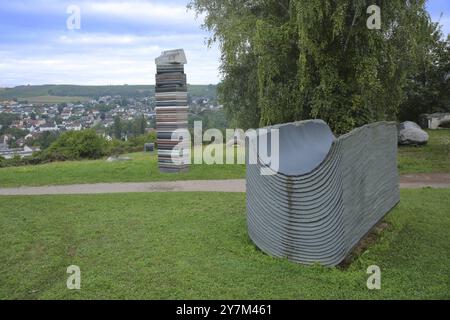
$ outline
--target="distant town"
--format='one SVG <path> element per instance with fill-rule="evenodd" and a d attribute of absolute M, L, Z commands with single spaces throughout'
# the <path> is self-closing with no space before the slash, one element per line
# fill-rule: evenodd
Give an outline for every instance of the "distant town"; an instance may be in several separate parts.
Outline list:
<path fill-rule="evenodd" d="M 133 97 L 118 95 L 107 95 L 75 103 L 31 103 L 14 99 L 0 100 L 0 156 L 7 159 L 17 156 L 23 157 L 28 156 L 49 144 L 45 141 L 66 131 L 79 131 L 85 129 L 95 129 L 98 134 L 104 136 L 107 140 L 118 139 L 127 140 L 130 135 L 134 136 L 155 130 L 155 100 L 153 95 L 138 97 Z M 215 99 L 205 96 L 189 96 L 190 118 L 199 118 L 202 113 L 222 110 L 222 106 L 218 105 Z"/>

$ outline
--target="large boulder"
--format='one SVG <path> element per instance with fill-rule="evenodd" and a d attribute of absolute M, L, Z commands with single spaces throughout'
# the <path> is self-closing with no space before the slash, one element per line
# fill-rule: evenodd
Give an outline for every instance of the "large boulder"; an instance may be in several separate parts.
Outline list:
<path fill-rule="evenodd" d="M 399 124 L 398 129 L 398 141 L 399 145 L 424 145 L 428 143 L 429 137 L 427 133 L 417 124 L 413 122 L 409 121 L 404 122 Z"/>

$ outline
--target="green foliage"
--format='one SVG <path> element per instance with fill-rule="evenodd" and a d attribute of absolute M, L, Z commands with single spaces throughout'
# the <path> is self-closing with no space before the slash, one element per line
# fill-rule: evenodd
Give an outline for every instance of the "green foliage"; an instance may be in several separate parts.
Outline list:
<path fill-rule="evenodd" d="M 60 134 L 56 132 L 52 132 L 46 131 L 48 132 L 43 132 L 36 138 L 31 142 L 32 146 L 39 146 L 41 150 L 47 149 L 52 143 L 56 141 L 59 135 Z"/>
<path fill-rule="evenodd" d="M 0 134 L 4 134 L 8 128 L 14 121 L 19 119 L 19 116 L 15 114 L 5 113 L 0 113 L 0 124 L 1 128 L 0 130 Z"/>
<path fill-rule="evenodd" d="M 428 31 L 432 36 L 429 41 L 418 54 L 418 71 L 408 78 L 407 87 L 407 99 L 402 104 L 400 108 L 400 120 L 409 120 L 419 122 L 421 114 L 425 113 L 446 112 L 450 112 L 450 35 L 446 40 L 442 40 L 442 34 L 439 29 L 435 29 L 432 25 Z"/>
<path fill-rule="evenodd" d="M 116 139 L 121 139 L 122 137 L 122 127 L 121 120 L 119 116 L 116 116 L 114 119 L 113 129 L 113 134 Z"/>
<path fill-rule="evenodd" d="M 137 136 L 142 135 L 144 134 L 147 127 L 147 122 L 145 118 L 146 117 L 142 115 L 136 119 L 132 125 L 131 132 L 132 130 L 133 136 Z"/>
<path fill-rule="evenodd" d="M 222 53 L 221 69 L 224 79 L 218 89 L 219 98 L 233 124 L 247 128 L 310 118 L 321 118 L 328 122 L 335 132 L 342 133 L 366 123 L 381 120 L 396 120 L 400 104 L 405 97 L 406 78 L 412 74 L 417 66 L 417 55 L 429 40 L 426 33 L 431 23 L 423 1 L 390 0 L 386 1 L 351 0 L 269 0 L 265 1 L 205 0 L 193 0 L 190 5 L 197 13 L 206 15 L 204 27 L 213 33 L 210 42 L 219 41 Z M 365 24 L 369 16 L 365 10 L 372 4 L 380 5 L 382 16 L 382 30 L 369 30 Z"/>
<path fill-rule="evenodd" d="M 145 143 L 156 143 L 156 132 L 152 132 L 132 137 L 125 141 L 118 139 L 113 139 L 110 143 L 92 129 L 80 131 L 69 131 L 60 135 L 56 133 L 44 132 L 36 139 L 32 141 L 31 145 L 36 146 L 40 146 L 41 151 L 25 158 L 16 157 L 12 159 L 0 159 L 0 168 L 9 167 L 16 167 L 30 165 L 35 165 L 48 162 L 90 159 L 98 159 L 104 156 L 113 155 L 118 155 L 133 152 L 142 151 Z"/>
<path fill-rule="evenodd" d="M 157 138 L 157 134 L 155 130 L 151 132 L 146 134 L 137 135 L 139 136 L 132 137 L 127 141 L 128 143 L 131 147 L 140 148 L 140 150 L 143 150 L 145 144 L 148 143 L 156 143 Z"/>
<path fill-rule="evenodd" d="M 24 138 L 28 133 L 28 131 L 16 128 L 6 128 L 0 133 L 5 134 L 9 134 L 13 136 L 16 139 Z"/>
<path fill-rule="evenodd" d="M 40 156 L 45 161 L 59 161 L 85 159 L 97 159 L 106 155 L 108 151 L 108 145 L 107 141 L 93 130 L 89 129 L 90 130 L 76 131 L 69 131 L 60 135 L 57 140 L 50 145 Z"/>
<path fill-rule="evenodd" d="M 188 124 L 189 128 L 193 128 L 195 121 L 202 121 L 203 131 L 211 128 L 215 128 L 223 130 L 228 128 L 228 122 L 225 113 L 223 109 L 211 110 L 207 109 L 207 110 L 202 111 L 197 114 L 189 114 L 188 120 Z"/>
<path fill-rule="evenodd" d="M 206 98 L 210 100 L 210 102 L 215 102 L 217 97 L 217 86 L 215 85 L 210 84 L 210 85 L 187 85 L 189 97 L 201 97 Z"/>
<path fill-rule="evenodd" d="M 146 129 L 148 125 L 145 116 L 142 115 L 133 120 L 129 121 L 125 120 L 121 120 L 119 116 L 115 116 L 113 126 L 107 129 L 108 134 L 112 136 L 117 139 L 122 139 L 126 137 L 136 137 L 145 134 Z"/>
<path fill-rule="evenodd" d="M 132 137 L 125 141 L 118 139 L 113 139 L 110 143 L 110 154 L 114 155 L 118 155 L 128 153 L 142 151 L 146 143 L 156 143 L 157 138 L 156 131 L 150 133 Z"/>

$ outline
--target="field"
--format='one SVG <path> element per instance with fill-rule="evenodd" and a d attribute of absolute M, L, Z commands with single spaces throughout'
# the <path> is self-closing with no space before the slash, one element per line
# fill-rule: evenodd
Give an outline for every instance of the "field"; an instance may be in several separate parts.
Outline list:
<path fill-rule="evenodd" d="M 413 299 L 450 298 L 450 242 L 448 231 L 450 227 L 450 189 L 437 190 L 425 189 L 420 190 L 402 190 L 400 204 L 387 216 L 388 228 L 382 232 L 380 239 L 345 269 L 297 265 L 286 260 L 269 257 L 254 246 L 247 236 L 245 212 L 245 195 L 238 193 L 225 194 L 215 193 L 169 193 L 70 196 L 0 197 L 0 299 L 104 299 L 128 298 L 132 299 L 331 299 Z M 66 267 L 77 264 L 81 270 L 81 290 L 66 290 Z M 381 268 L 382 278 L 381 290 L 366 289 L 367 267 L 374 264 Z"/>
<path fill-rule="evenodd" d="M 191 180 L 220 179 L 232 179 L 245 178 L 245 165 L 192 165 L 189 173 L 173 174 L 166 174 L 160 173 L 157 167 L 157 159 L 156 154 L 135 153 L 128 156 L 134 160 L 126 162 L 109 163 L 104 160 L 84 161 L 73 161 L 47 164 L 35 166 L 0 168 L 0 187 L 34 186 L 108 182 L 132 182 L 155 181 Z M 430 144 L 423 147 L 399 147 L 399 174 L 439 172 L 450 173 L 450 130 L 429 131 L 430 137 Z"/>
<path fill-rule="evenodd" d="M 154 91 L 152 86 L 88 86 L 66 85 L 38 85 L 36 86 L 19 86 L 12 88 L 6 88 L 2 91 L 0 91 L 0 99 L 11 99 L 15 98 L 23 100 L 26 100 L 31 97 L 42 96 L 77 96 L 90 97 L 110 95 L 125 95 L 123 96 L 133 95 L 140 96 L 140 94 L 145 94 L 149 95 Z"/>
<path fill-rule="evenodd" d="M 35 86 L 19 86 L 12 88 L 0 88 L 0 101 L 12 99 L 25 100 L 32 102 L 36 99 L 35 103 L 49 103 L 68 102 L 55 99 L 63 99 L 66 97 L 77 97 L 92 98 L 104 96 L 114 96 L 119 95 L 127 98 L 131 97 L 138 98 L 154 95 L 154 85 L 126 85 L 104 86 L 90 86 L 68 85 L 39 85 Z M 191 96 L 198 96 L 207 98 L 211 100 L 216 100 L 216 85 L 188 85 L 188 91 Z"/>
<path fill-rule="evenodd" d="M 89 97 L 73 96 L 54 96 L 46 95 L 48 96 L 43 96 L 29 97 L 22 100 L 22 99 L 18 100 L 21 102 L 26 101 L 27 103 L 44 104 L 65 103 L 72 103 L 85 102 L 90 100 Z"/>

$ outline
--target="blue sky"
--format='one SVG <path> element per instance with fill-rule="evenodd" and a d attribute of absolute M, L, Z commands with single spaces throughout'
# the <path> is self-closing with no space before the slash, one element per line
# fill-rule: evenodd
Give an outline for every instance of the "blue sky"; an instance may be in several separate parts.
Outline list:
<path fill-rule="evenodd" d="M 189 83 L 196 84 L 217 83 L 220 79 L 218 70 L 220 53 L 217 45 L 207 49 L 205 41 L 209 34 L 200 28 L 203 19 L 186 9 L 187 0 L 20 0 L 0 0 L 0 87 L 28 84 L 88 84 L 92 85 L 121 84 L 153 84 L 155 70 L 154 59 L 164 50 L 176 48 L 185 48 L 188 61 L 186 68 Z M 429 0 L 427 7 L 434 21 L 440 21 L 445 35 L 450 32 L 450 0 Z M 69 16 L 66 11 L 70 5 L 77 5 L 81 10 L 81 30 L 68 30 L 65 23 Z"/>

